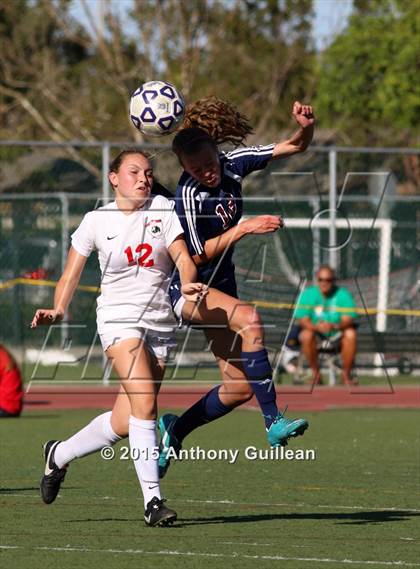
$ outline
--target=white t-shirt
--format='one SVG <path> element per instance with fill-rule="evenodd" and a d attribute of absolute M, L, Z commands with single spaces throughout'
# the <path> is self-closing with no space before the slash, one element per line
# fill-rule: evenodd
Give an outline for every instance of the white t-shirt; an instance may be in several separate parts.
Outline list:
<path fill-rule="evenodd" d="M 168 288 L 173 268 L 173 263 L 167 249 L 178 235 L 183 234 L 183 230 L 171 202 L 164 197 L 152 195 L 143 208 L 127 215 L 119 209 L 116 201 L 86 214 L 77 230 L 71 235 L 73 248 L 82 255 L 88 257 L 93 250 L 97 249 L 101 273 L 101 294 L 97 300 L 97 324 L 99 333 L 120 328 L 123 322 L 128 327 L 137 326 L 163 331 L 170 331 L 176 326 L 168 294 Z"/>

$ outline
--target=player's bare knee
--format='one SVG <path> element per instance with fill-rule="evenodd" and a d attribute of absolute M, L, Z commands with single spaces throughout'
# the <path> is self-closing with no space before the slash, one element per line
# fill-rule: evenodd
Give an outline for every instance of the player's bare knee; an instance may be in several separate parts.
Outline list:
<path fill-rule="evenodd" d="M 245 339 L 255 344 L 263 343 L 264 333 L 262 322 L 258 311 L 251 305 L 242 306 L 241 308 L 238 321 L 240 335 Z"/>

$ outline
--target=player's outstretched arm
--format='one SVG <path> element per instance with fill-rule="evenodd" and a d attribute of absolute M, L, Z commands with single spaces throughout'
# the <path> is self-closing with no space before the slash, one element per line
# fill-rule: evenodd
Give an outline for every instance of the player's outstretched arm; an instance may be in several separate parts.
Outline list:
<path fill-rule="evenodd" d="M 283 227 L 284 223 L 280 216 L 272 215 L 260 215 L 246 220 L 231 228 L 220 235 L 206 241 L 204 245 L 204 253 L 200 255 L 194 255 L 193 260 L 196 265 L 206 264 L 211 259 L 221 255 L 227 248 L 233 246 L 244 237 L 251 234 L 261 234 L 274 232 Z"/>
<path fill-rule="evenodd" d="M 83 269 L 86 263 L 87 258 L 79 253 L 71 246 L 64 271 L 57 284 L 54 297 L 54 309 L 46 309 L 42 308 L 37 310 L 31 323 L 31 328 L 37 327 L 38 325 L 49 324 L 62 320 L 71 301 L 75 290 L 78 286 Z"/>
<path fill-rule="evenodd" d="M 189 253 L 185 241 L 181 235 L 172 242 L 168 249 L 169 253 L 175 264 L 179 272 L 181 284 L 181 292 L 185 299 L 192 302 L 199 302 L 207 293 L 207 286 L 202 283 L 196 282 L 197 278 L 197 271 L 196 266 Z"/>
<path fill-rule="evenodd" d="M 294 154 L 303 152 L 306 150 L 313 138 L 315 119 L 313 109 L 311 105 L 302 105 L 300 102 L 296 101 L 293 106 L 292 114 L 299 126 L 299 128 L 290 139 L 276 144 L 273 151 L 272 159 L 279 159 L 294 155 Z"/>

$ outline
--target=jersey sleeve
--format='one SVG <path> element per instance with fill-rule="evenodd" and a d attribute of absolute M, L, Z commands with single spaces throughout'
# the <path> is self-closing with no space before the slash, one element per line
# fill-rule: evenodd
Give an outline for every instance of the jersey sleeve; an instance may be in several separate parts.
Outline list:
<path fill-rule="evenodd" d="M 91 253 L 95 248 L 94 233 L 93 220 L 93 216 L 94 212 L 90 212 L 85 215 L 81 223 L 74 233 L 71 236 L 71 243 L 73 248 L 80 254 L 86 257 L 89 257 Z"/>
<path fill-rule="evenodd" d="M 182 226 L 178 217 L 175 211 L 175 204 L 165 199 L 165 212 L 163 224 L 163 229 L 166 247 L 168 248 L 176 238 L 184 233 Z"/>
<path fill-rule="evenodd" d="M 311 318 L 313 310 L 312 293 L 310 288 L 306 288 L 301 294 L 299 298 L 297 303 L 294 317 L 297 320 L 307 317 Z"/>
<path fill-rule="evenodd" d="M 228 160 L 227 168 L 232 170 L 234 174 L 238 175 L 242 178 L 254 171 L 261 170 L 265 168 L 272 157 L 273 151 L 275 144 L 271 144 L 269 145 L 240 148 L 228 153 L 226 156 Z"/>
<path fill-rule="evenodd" d="M 201 202 L 198 190 L 199 184 L 190 177 L 184 181 L 181 179 L 177 189 L 175 209 L 183 229 L 184 233 L 184 237 L 189 251 L 191 255 L 202 255 L 204 251 L 204 246 L 205 240 L 200 236 L 199 225 L 199 214 L 201 210 Z"/>

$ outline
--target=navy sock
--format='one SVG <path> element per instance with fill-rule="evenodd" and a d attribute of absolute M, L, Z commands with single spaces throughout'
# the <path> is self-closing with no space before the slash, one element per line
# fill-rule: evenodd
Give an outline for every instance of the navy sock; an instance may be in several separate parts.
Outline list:
<path fill-rule="evenodd" d="M 241 357 L 243 367 L 249 381 L 260 406 L 264 417 L 266 428 L 269 428 L 278 414 L 278 410 L 276 402 L 276 393 L 272 378 L 272 369 L 268 357 L 267 350 L 263 349 L 255 352 L 242 352 Z"/>
<path fill-rule="evenodd" d="M 172 432 L 178 440 L 180 442 L 191 432 L 197 428 L 229 413 L 234 408 L 228 407 L 221 402 L 219 395 L 219 390 L 220 386 L 216 386 L 180 416 L 175 423 Z"/>

